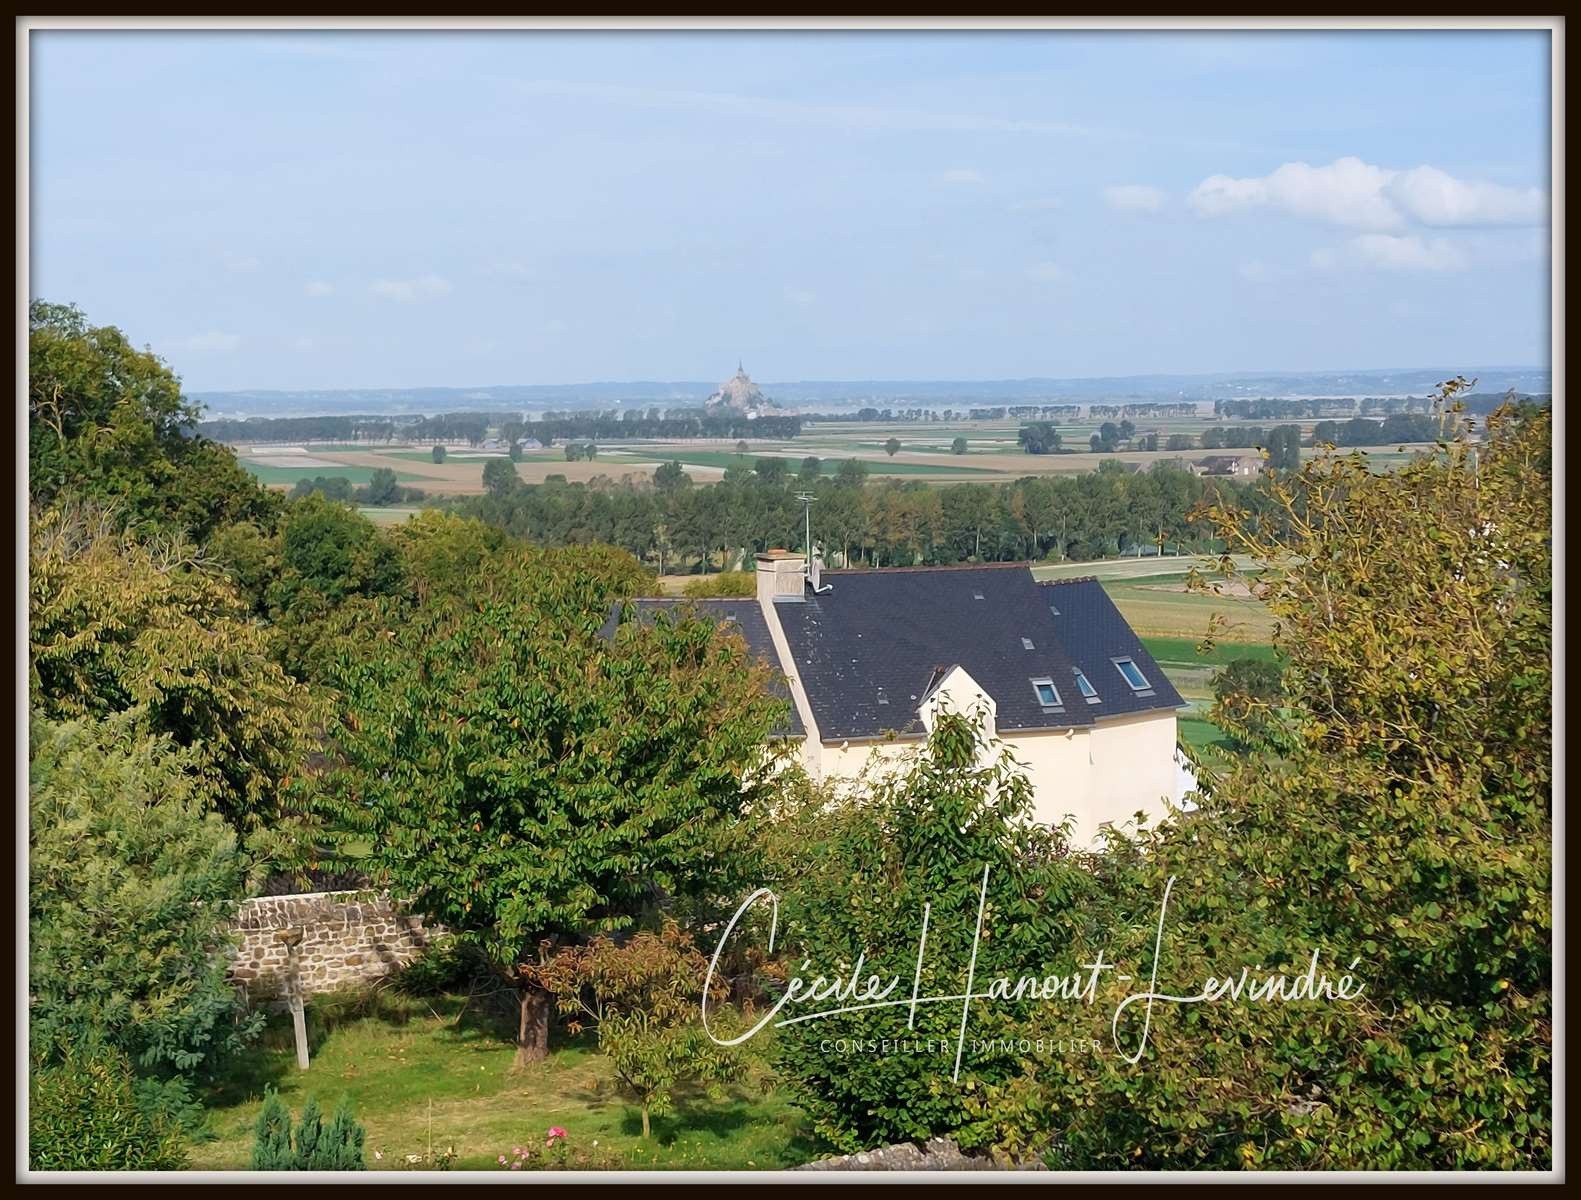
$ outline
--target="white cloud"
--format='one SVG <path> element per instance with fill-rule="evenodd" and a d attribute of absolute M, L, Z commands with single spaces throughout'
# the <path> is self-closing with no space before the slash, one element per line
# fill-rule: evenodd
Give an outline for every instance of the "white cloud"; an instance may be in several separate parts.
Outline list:
<path fill-rule="evenodd" d="M 309 281 L 304 287 L 304 294 L 310 297 L 323 297 L 331 295 L 334 291 L 334 287 L 329 283 L 321 281 Z"/>
<path fill-rule="evenodd" d="M 1120 211 L 1143 212 L 1159 212 L 1164 206 L 1167 199 L 1166 193 L 1155 187 L 1137 184 L 1127 184 L 1103 188 L 1103 198 L 1110 208 Z"/>
<path fill-rule="evenodd" d="M 939 177 L 940 182 L 951 185 L 975 185 L 985 182 L 984 177 L 978 170 L 967 168 L 955 168 L 943 172 Z"/>
<path fill-rule="evenodd" d="M 1457 227 L 1483 225 L 1541 225 L 1548 219 L 1548 198 L 1540 188 L 1516 189 L 1478 181 L 1462 181 L 1435 167 L 1423 166 L 1397 174 L 1387 185 L 1386 194 L 1406 213 L 1424 226 Z"/>
<path fill-rule="evenodd" d="M 449 293 L 452 289 L 451 284 L 440 276 L 430 274 L 419 278 L 400 280 L 378 279 L 369 286 L 374 295 L 401 303 L 409 303 L 420 299 L 441 296 Z"/>
<path fill-rule="evenodd" d="M 1026 269 L 1027 278 L 1040 282 L 1056 282 L 1064 279 L 1065 273 L 1057 264 L 1050 262 L 1043 262 L 1032 265 Z"/>
<path fill-rule="evenodd" d="M 1352 239 L 1351 248 L 1362 260 L 1384 269 L 1441 271 L 1463 269 L 1467 264 L 1466 254 L 1445 238 L 1425 239 L 1414 236 L 1393 236 L 1382 234 L 1369 234 Z"/>
<path fill-rule="evenodd" d="M 1201 216 L 1216 217 L 1264 207 L 1340 227 L 1391 233 L 1413 224 L 1439 227 L 1540 224 L 1547 216 L 1547 197 L 1538 189 L 1519 190 L 1485 182 L 1461 181 L 1438 169 L 1425 166 L 1402 172 L 1369 164 L 1356 157 L 1344 157 L 1324 167 L 1289 162 L 1263 177 L 1243 178 L 1215 175 L 1200 182 L 1188 200 Z"/>
<path fill-rule="evenodd" d="M 177 346 L 182 350 L 195 353 L 227 353 L 235 350 L 241 345 L 242 339 L 238 334 L 218 332 L 210 332 L 202 334 L 190 336 L 177 342 Z"/>

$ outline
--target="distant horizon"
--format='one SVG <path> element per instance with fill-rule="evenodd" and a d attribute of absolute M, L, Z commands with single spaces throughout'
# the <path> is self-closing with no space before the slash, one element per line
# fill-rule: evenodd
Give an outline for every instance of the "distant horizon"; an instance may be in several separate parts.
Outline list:
<path fill-rule="evenodd" d="M 1421 396 L 1458 374 L 1474 380 L 1476 392 L 1515 390 L 1527 394 L 1552 394 L 1552 373 L 1548 368 L 1481 365 L 1471 368 L 1358 368 L 1328 372 L 1234 372 L 1076 377 L 1032 376 L 1012 379 L 758 380 L 767 398 L 787 411 L 867 408 L 924 409 L 1127 403 L 1215 402 L 1219 400 Z M 706 380 L 649 380 L 558 384 L 498 384 L 395 388 L 261 389 L 186 393 L 208 419 L 431 414 L 462 411 L 603 410 L 625 407 L 683 407 L 700 405 L 716 385 Z"/>
<path fill-rule="evenodd" d="M 779 379 L 760 378 L 747 369 L 745 373 L 761 386 L 915 385 L 1062 383 L 1073 384 L 1165 380 L 1232 380 L 1248 378 L 1283 379 L 1306 376 L 1361 376 L 1407 374 L 1443 374 L 1447 380 L 1457 374 L 1473 378 L 1479 372 L 1531 373 L 1552 376 L 1551 364 L 1513 363 L 1482 363 L 1468 369 L 1427 365 L 1368 367 L 1244 369 L 1192 371 L 1160 371 L 1074 375 L 930 376 L 879 375 L 864 377 L 802 376 Z M 247 387 L 185 391 L 189 396 L 335 394 L 373 392 L 482 391 L 494 389 L 550 389 L 672 386 L 715 387 L 722 381 L 697 377 L 590 378 L 563 382 L 502 381 L 427 385 L 375 384 L 293 388 Z"/>

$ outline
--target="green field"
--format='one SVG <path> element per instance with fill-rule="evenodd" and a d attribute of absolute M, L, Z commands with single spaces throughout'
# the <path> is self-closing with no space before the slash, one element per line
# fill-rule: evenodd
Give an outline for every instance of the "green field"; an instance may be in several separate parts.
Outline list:
<path fill-rule="evenodd" d="M 1271 644 L 1220 642 L 1206 655 L 1197 654 L 1196 648 L 1199 643 L 1189 638 L 1146 636 L 1141 639 L 1151 655 L 1162 665 L 1188 668 L 1221 667 L 1237 659 L 1250 658 L 1262 661 L 1274 661 L 1279 657 Z"/>
<path fill-rule="evenodd" d="M 1270 643 L 1272 638 L 1275 620 L 1262 604 L 1254 599 L 1196 594 L 1183 591 L 1183 582 L 1178 575 L 1157 575 L 1119 581 L 1105 581 L 1105 589 L 1135 631 L 1146 636 L 1177 637 L 1198 640 L 1207 632 L 1210 618 L 1217 614 L 1225 620 L 1216 640 L 1226 643 Z"/>
<path fill-rule="evenodd" d="M 378 525 L 394 525 L 404 523 L 421 510 L 417 508 L 406 506 L 379 507 L 375 506 L 358 506 L 358 512 L 369 520 Z"/>
<path fill-rule="evenodd" d="M 321 996 L 309 1002 L 307 1017 L 312 1058 L 308 1071 L 297 1071 L 288 1017 L 273 1020 L 247 1066 L 210 1097 L 209 1138 L 190 1147 L 191 1167 L 208 1170 L 247 1170 L 257 1116 L 267 1088 L 277 1089 L 295 1116 L 311 1092 L 329 1112 L 345 1095 L 366 1131 L 365 1153 L 370 1170 L 420 1169 L 448 1149 L 454 1153 L 454 1169 L 498 1170 L 497 1158 L 525 1146 L 540 1163 L 548 1127 L 564 1127 L 571 1152 L 589 1156 L 580 1166 L 644 1169 L 774 1169 L 796 1165 L 828 1153 L 810 1133 L 801 1114 L 766 1086 L 757 1067 L 719 1103 L 694 1092 L 680 1092 L 675 1112 L 654 1118 L 651 1138 L 641 1138 L 640 1110 L 614 1091 L 608 1063 L 586 1036 L 572 1039 L 556 1028 L 550 1059 L 514 1074 L 508 1014 L 460 996 L 404 997 L 382 988 L 357 1001 Z"/>

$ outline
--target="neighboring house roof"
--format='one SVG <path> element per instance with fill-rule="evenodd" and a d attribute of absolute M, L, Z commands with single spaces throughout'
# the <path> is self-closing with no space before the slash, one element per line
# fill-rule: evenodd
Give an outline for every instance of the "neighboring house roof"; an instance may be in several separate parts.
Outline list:
<path fill-rule="evenodd" d="M 773 605 L 823 742 L 924 735 L 919 707 L 955 666 L 965 671 L 994 701 L 999 734 L 1090 726 L 1103 718 L 1182 707 L 1185 703 L 1094 577 L 1037 583 L 1026 564 L 823 571 L 824 591 Z M 646 599 L 631 601 L 639 620 L 689 607 L 700 615 L 734 623 L 758 657 L 779 667 L 772 637 L 756 598 L 696 600 Z M 777 735 L 805 737 L 806 729 L 793 705 Z M 1058 692 L 1059 706 L 1045 706 L 1033 680 L 1050 680 Z M 1134 689 L 1115 662 L 1129 659 L 1148 686 Z M 1078 669 L 1098 694 L 1090 703 L 1077 684 Z M 621 613 L 617 604 L 603 631 L 611 636 Z M 776 674 L 776 694 L 790 698 L 782 675 Z"/>
<path fill-rule="evenodd" d="M 1048 606 L 1062 644 L 1098 692 L 1099 701 L 1088 706 L 1095 718 L 1182 706 L 1186 704 L 1094 576 L 1074 579 L 1039 581 L 1038 588 Z M 1141 692 L 1134 691 L 1114 663 L 1116 659 L 1131 659 L 1151 687 Z"/>
<path fill-rule="evenodd" d="M 1197 461 L 1197 467 L 1205 474 L 1235 474 L 1244 467 L 1254 463 L 1261 467 L 1261 456 L 1246 454 L 1248 455 L 1218 455 L 1205 457 Z"/>
<path fill-rule="evenodd" d="M 921 735 L 918 707 L 947 668 L 958 665 L 995 700 L 999 733 L 1085 726 L 1106 715 L 1180 706 L 1182 702 L 1098 586 L 1096 600 L 1081 591 L 1081 614 L 1099 619 L 1091 634 L 1082 618 L 1059 620 L 1052 615 L 1048 598 L 1025 564 L 824 572 L 829 592 L 775 607 L 823 741 Z M 1132 657 L 1153 687 L 1151 696 L 1135 696 L 1108 656 Z M 1032 680 L 1053 680 L 1061 702 L 1055 712 L 1043 706 Z M 1087 704 L 1075 684 L 1076 666 L 1081 666 L 1100 694 L 1099 704 Z"/>
<path fill-rule="evenodd" d="M 806 731 L 784 679 L 769 629 L 755 597 L 738 598 L 680 599 L 636 599 L 629 602 L 635 610 L 636 619 L 648 623 L 661 611 L 678 620 L 687 610 L 718 623 L 729 623 L 741 634 L 751 651 L 774 669 L 774 682 L 770 690 L 789 704 L 788 714 L 773 731 L 775 736 L 805 737 Z M 601 630 L 602 636 L 611 637 L 620 620 L 621 606 L 616 604 Z"/>

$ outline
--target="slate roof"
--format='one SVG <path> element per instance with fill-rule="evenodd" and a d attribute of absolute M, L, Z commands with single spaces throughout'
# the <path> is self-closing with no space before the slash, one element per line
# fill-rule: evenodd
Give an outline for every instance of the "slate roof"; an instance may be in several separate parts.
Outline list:
<path fill-rule="evenodd" d="M 1094 576 L 1077 579 L 1041 581 L 1036 585 L 1050 611 L 1055 629 L 1075 666 L 1080 667 L 1099 694 L 1099 703 L 1086 706 L 1099 717 L 1185 706 L 1184 701 Z M 1151 687 L 1140 694 L 1131 688 L 1113 662 L 1117 658 L 1131 658 Z"/>
<path fill-rule="evenodd" d="M 773 731 L 774 736 L 805 737 L 806 731 L 786 684 L 767 624 L 755 597 L 737 598 L 681 599 L 645 598 L 631 600 L 637 620 L 651 623 L 656 613 L 663 611 L 678 619 L 682 610 L 692 609 L 698 616 L 732 624 L 743 637 L 754 654 L 774 669 L 774 682 L 769 690 L 786 701 L 789 707 L 788 714 Z M 621 606 L 616 604 L 600 632 L 610 638 L 619 622 Z"/>
<path fill-rule="evenodd" d="M 829 592 L 775 607 L 824 742 L 924 733 L 916 708 L 943 671 L 958 664 L 996 700 L 998 729 L 1004 733 L 1086 726 L 1104 716 L 1178 706 L 1183 703 L 1098 585 L 1059 585 L 1060 596 L 1070 595 L 1069 616 L 1054 617 L 1047 594 L 1024 564 L 824 572 Z M 1132 657 L 1153 687 L 1151 696 L 1137 696 L 1119 675 L 1110 657 Z M 1061 703 L 1058 711 L 1045 710 L 1031 681 L 1039 677 L 1054 681 Z M 1076 687 L 1075 667 L 1080 665 L 1099 693 L 1100 703 L 1087 704 Z"/>

